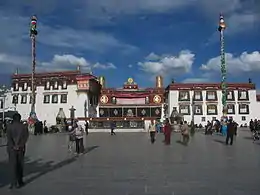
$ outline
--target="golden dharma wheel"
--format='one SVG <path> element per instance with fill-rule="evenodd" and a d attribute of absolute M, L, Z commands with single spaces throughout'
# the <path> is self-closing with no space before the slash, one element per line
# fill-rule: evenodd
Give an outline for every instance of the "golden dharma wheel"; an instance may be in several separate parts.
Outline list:
<path fill-rule="evenodd" d="M 108 99 L 109 101 L 108 96 L 104 95 L 103 95 L 100 97 L 100 102 L 104 104 L 108 103 Z"/>
<path fill-rule="evenodd" d="M 162 99 L 161 96 L 157 95 L 155 95 L 153 99 L 153 102 L 156 103 L 161 103 Z"/>

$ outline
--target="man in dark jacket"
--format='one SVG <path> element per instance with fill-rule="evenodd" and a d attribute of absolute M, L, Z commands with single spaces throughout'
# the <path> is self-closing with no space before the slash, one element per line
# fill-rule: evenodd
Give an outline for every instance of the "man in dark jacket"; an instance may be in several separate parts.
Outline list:
<path fill-rule="evenodd" d="M 229 121 L 227 125 L 227 132 L 226 141 L 226 145 L 227 145 L 229 144 L 229 140 L 230 140 L 230 145 L 234 144 L 233 143 L 233 136 L 235 132 L 235 124 L 232 119 L 229 119 Z"/>
<path fill-rule="evenodd" d="M 89 125 L 89 124 L 87 120 L 85 122 L 85 131 L 87 136 L 89 132 L 88 133 Z"/>
<path fill-rule="evenodd" d="M 13 123 L 7 126 L 7 150 L 9 157 L 9 162 L 11 169 L 11 184 L 10 189 L 14 188 L 15 187 L 21 187 L 24 185 L 23 178 L 23 170 L 24 158 L 26 142 L 27 142 L 29 136 L 28 129 L 26 126 L 21 123 L 21 115 L 17 113 L 13 115 Z"/>

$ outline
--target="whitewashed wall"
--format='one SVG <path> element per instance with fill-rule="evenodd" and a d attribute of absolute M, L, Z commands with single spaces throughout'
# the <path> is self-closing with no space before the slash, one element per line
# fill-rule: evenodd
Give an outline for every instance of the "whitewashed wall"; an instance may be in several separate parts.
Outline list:
<path fill-rule="evenodd" d="M 235 97 L 235 101 L 229 103 L 234 103 L 235 105 L 235 115 L 227 115 L 233 118 L 238 124 L 242 124 L 249 123 L 250 119 L 256 119 L 256 118 L 260 119 L 260 102 L 257 102 L 256 97 L 256 90 L 249 90 L 249 101 L 238 101 L 238 91 L 236 90 L 234 91 Z M 203 115 L 195 115 L 194 117 L 194 121 L 196 124 L 200 124 L 205 125 L 209 119 L 211 121 L 213 117 L 220 119 L 222 115 L 222 104 L 221 100 L 222 96 L 222 92 L 219 90 L 217 91 L 218 103 L 218 115 L 207 115 L 206 93 L 206 91 L 202 91 L 203 99 L 202 107 L 203 109 Z M 168 95 L 168 111 L 169 115 L 172 113 L 173 107 L 177 107 L 177 111 L 179 111 L 179 91 L 175 90 L 171 90 Z M 239 103 L 244 103 L 249 103 L 249 114 L 238 114 L 239 112 Z M 192 117 L 191 113 L 190 115 L 184 115 L 184 120 L 190 122 L 192 118 Z M 192 112 L 192 100 L 190 100 L 190 109 Z M 190 97 L 192 97 L 194 91 L 190 91 Z M 242 116 L 246 117 L 246 121 L 242 121 Z M 205 117 L 205 122 L 202 121 L 202 117 Z"/>
<path fill-rule="evenodd" d="M 84 105 L 86 100 L 88 102 L 88 97 L 87 93 L 80 92 L 79 94 L 77 91 L 77 85 L 67 85 L 67 89 L 63 89 L 59 86 L 59 90 L 44 90 L 44 87 L 42 86 L 37 87 L 36 94 L 36 102 L 35 106 L 37 117 L 42 121 L 46 120 L 48 126 L 56 124 L 56 117 L 58 113 L 60 108 L 63 108 L 66 117 L 69 118 L 70 116 L 70 109 L 73 105 L 75 109 L 75 117 L 85 117 L 84 110 Z M 17 111 L 21 114 L 23 120 L 27 120 L 30 112 L 31 106 L 29 102 L 29 96 L 32 91 L 23 91 L 20 87 L 19 91 L 14 91 L 6 96 L 6 106 L 11 107 L 15 107 Z M 50 103 L 44 103 L 44 94 L 58 94 L 60 93 L 67 93 L 67 103 L 60 103 L 60 97 L 62 96 L 58 95 L 58 103 L 52 103 L 50 98 Z M 19 94 L 18 104 L 16 106 L 12 104 L 12 95 Z M 27 104 L 21 104 L 21 94 L 27 94 Z M 87 112 L 88 110 L 88 104 L 87 105 Z"/>

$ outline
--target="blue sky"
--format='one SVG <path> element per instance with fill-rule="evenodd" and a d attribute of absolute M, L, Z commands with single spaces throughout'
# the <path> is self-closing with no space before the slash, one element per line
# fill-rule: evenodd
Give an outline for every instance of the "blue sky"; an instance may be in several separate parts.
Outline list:
<path fill-rule="evenodd" d="M 38 19 L 37 56 L 37 72 L 50 71 L 73 70 L 79 64 L 85 72 L 92 70 L 95 75 L 105 75 L 108 87 L 120 87 L 128 77 L 133 77 L 139 85 L 145 87 L 154 85 L 154 77 L 159 74 L 165 77 L 165 86 L 169 83 L 172 78 L 179 82 L 216 82 L 220 80 L 219 56 L 220 52 L 219 34 L 217 30 L 220 11 L 224 14 L 227 27 L 225 33 L 226 59 L 228 70 L 228 81 L 233 82 L 247 82 L 249 77 L 260 87 L 260 80 L 259 76 L 260 68 L 260 37 L 259 33 L 260 27 L 260 4 L 255 0 L 227 0 L 210 1 L 206 0 L 134 0 L 130 1 L 124 0 L 78 0 L 72 1 L 50 0 L 29 0 L 18 2 L 14 0 L 0 0 L 0 23 L 1 27 L 0 36 L 0 82 L 8 84 L 11 73 L 18 67 L 20 72 L 30 72 L 31 62 L 29 30 L 30 15 L 37 14 Z"/>

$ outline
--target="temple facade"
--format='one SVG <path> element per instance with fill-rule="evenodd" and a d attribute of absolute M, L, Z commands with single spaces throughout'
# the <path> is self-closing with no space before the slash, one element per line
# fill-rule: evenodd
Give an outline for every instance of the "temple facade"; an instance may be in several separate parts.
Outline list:
<path fill-rule="evenodd" d="M 169 116 L 173 110 L 177 110 L 181 114 L 184 116 L 184 120 L 190 122 L 194 116 L 194 123 L 199 125 L 200 124 L 205 125 L 207 121 L 211 121 L 216 119 L 220 120 L 223 115 L 222 98 L 221 83 L 172 83 L 166 89 L 166 100 L 167 104 L 166 115 Z M 228 83 L 227 105 L 228 109 L 227 111 L 228 117 L 232 117 L 238 124 L 242 124 L 249 123 L 250 119 L 259 119 L 260 115 L 259 111 L 260 105 L 259 103 L 260 97 L 257 98 L 257 94 L 255 84 L 251 83 Z"/>
<path fill-rule="evenodd" d="M 110 88 L 105 86 L 105 77 L 100 77 L 99 81 L 102 87 L 100 95 L 99 102 L 97 118 L 89 117 L 90 125 L 91 128 L 110 128 L 111 122 L 112 120 L 116 124 L 116 128 L 125 129 L 143 129 L 149 124 L 151 120 L 163 120 L 164 90 L 162 77 L 158 76 L 156 78 L 156 86 L 149 88 L 140 88 L 136 82 L 132 78 L 128 78 L 128 80 L 123 84 L 122 88 Z"/>
<path fill-rule="evenodd" d="M 132 78 L 128 78 L 121 88 L 111 88 L 106 86 L 106 82 L 104 77 L 97 77 L 89 73 L 82 73 L 79 68 L 74 71 L 39 73 L 35 74 L 36 90 L 36 102 L 35 106 L 38 119 L 42 121 L 46 121 L 48 126 L 55 125 L 57 121 L 57 117 L 62 117 L 68 119 L 77 118 L 81 121 L 89 121 L 89 127 L 93 129 L 105 129 L 110 128 L 111 122 L 116 123 L 116 129 L 146 129 L 151 120 L 158 120 L 162 121 L 166 118 L 171 116 L 171 113 L 175 110 L 182 115 L 186 121 L 190 122 L 194 118 L 195 124 L 200 124 L 204 125 L 209 121 L 222 118 L 222 96 L 221 85 L 218 83 L 172 83 L 165 88 L 163 87 L 163 78 L 157 75 L 154 87 L 142 88 Z M 256 86 L 250 82 L 248 83 L 228 83 L 228 90 L 227 100 L 228 112 L 228 116 L 233 118 L 237 123 L 242 124 L 248 123 L 252 119 L 260 119 L 260 95 L 257 95 Z M 0 95 L 0 112 L 17 111 L 21 114 L 23 120 L 27 120 L 31 109 L 31 74 L 19 74 L 16 72 L 12 77 L 12 84 L 10 89 Z"/>
<path fill-rule="evenodd" d="M 68 118 L 86 118 L 90 116 L 93 117 L 97 117 L 97 111 L 96 111 L 98 103 L 100 90 L 100 85 L 98 79 L 91 74 L 85 73 L 81 73 L 79 67 L 77 71 L 56 72 L 42 73 L 36 73 L 35 77 L 36 89 L 36 97 L 35 108 L 38 119 L 42 121 L 46 121 L 48 125 L 55 125 L 57 116 L 62 116 Z M 7 103 L 21 114 L 23 121 L 28 119 L 31 107 L 31 74 L 17 74 L 12 75 L 12 82 L 11 91 L 6 100 Z"/>

